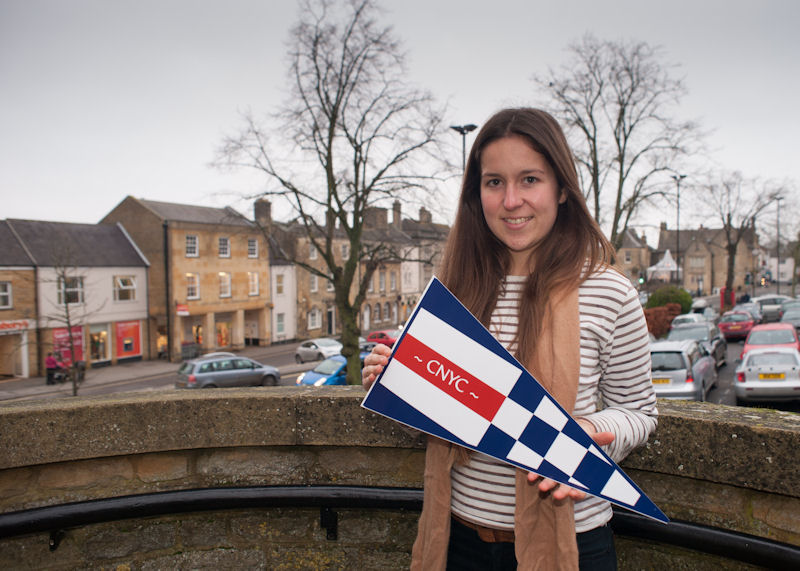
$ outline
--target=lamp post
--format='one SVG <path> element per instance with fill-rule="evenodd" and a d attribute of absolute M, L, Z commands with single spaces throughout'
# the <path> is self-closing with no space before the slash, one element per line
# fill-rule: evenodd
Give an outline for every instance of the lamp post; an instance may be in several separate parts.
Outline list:
<path fill-rule="evenodd" d="M 776 251 L 777 262 L 776 267 L 776 295 L 780 293 L 780 263 L 781 259 L 780 254 L 780 213 L 781 205 L 780 201 L 784 198 L 779 196 L 776 197 L 777 207 L 776 214 L 777 218 L 776 225 L 776 233 L 777 235 L 776 240 L 777 244 Z"/>
<path fill-rule="evenodd" d="M 477 128 L 477 126 L 473 124 L 467 124 L 465 125 L 461 125 L 451 126 L 451 130 L 452 129 L 456 131 L 462 135 L 462 173 L 465 169 L 465 163 L 466 135 Z"/>
<path fill-rule="evenodd" d="M 752 251 L 754 265 L 753 272 L 751 278 L 752 291 L 753 291 L 752 297 L 756 297 L 756 276 L 759 265 L 758 262 L 758 257 L 760 253 L 759 249 L 755 248 Z"/>
<path fill-rule="evenodd" d="M 679 285 L 682 285 L 681 274 L 680 251 L 680 187 L 681 181 L 687 176 L 683 174 L 676 174 L 671 176 L 676 183 L 677 197 L 676 231 L 676 256 L 677 276 Z"/>

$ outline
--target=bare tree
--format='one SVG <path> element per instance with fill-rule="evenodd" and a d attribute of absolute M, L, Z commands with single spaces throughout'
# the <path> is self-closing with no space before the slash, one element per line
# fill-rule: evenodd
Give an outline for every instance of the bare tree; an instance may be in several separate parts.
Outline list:
<path fill-rule="evenodd" d="M 439 174 L 433 171 L 443 127 L 441 111 L 434 108 L 432 95 L 409 86 L 405 78 L 404 56 L 390 28 L 378 25 L 375 0 L 349 0 L 343 3 L 326 0 L 304 0 L 301 5 L 299 21 L 290 34 L 289 98 L 276 115 L 279 142 L 272 141 L 250 112 L 244 116 L 245 127 L 237 136 L 226 138 L 218 156 L 218 164 L 255 170 L 265 174 L 270 184 L 263 196 L 277 197 L 292 207 L 305 234 L 324 260 L 327 271 L 322 272 L 298 259 L 292 260 L 308 271 L 332 281 L 343 334 L 343 354 L 348 357 L 348 383 L 360 383 L 357 318 L 374 270 L 384 261 L 401 257 L 393 244 L 367 243 L 363 238 L 365 211 L 402 192 L 405 200 Z M 337 227 L 348 238 L 350 256 L 338 264 L 332 248 Z"/>
<path fill-rule="evenodd" d="M 674 119 L 675 110 L 686 90 L 681 80 L 670 76 L 671 68 L 661 61 L 660 49 L 643 42 L 616 42 L 599 40 L 589 34 L 568 48 L 572 57 L 558 70 L 549 70 L 547 75 L 532 78 L 548 97 L 546 105 L 565 125 L 577 161 L 587 200 L 592 206 L 596 220 L 609 229 L 609 239 L 618 248 L 624 233 L 640 206 L 668 195 L 672 190 L 667 174 L 677 171 L 679 159 L 696 149 L 700 134 L 696 123 Z"/>
<path fill-rule="evenodd" d="M 710 215 L 716 218 L 721 223 L 726 242 L 727 266 L 725 287 L 727 291 L 733 291 L 736 255 L 740 242 L 748 237 L 754 242 L 756 231 L 756 218 L 762 211 L 784 194 L 784 189 L 771 183 L 760 183 L 744 179 L 739 171 L 720 175 L 718 180 L 707 183 L 701 190 L 702 197 L 710 210 Z"/>

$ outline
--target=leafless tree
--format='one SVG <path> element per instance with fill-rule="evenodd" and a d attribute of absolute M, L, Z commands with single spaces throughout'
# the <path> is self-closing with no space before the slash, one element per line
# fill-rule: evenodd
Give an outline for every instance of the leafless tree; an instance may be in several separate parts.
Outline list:
<path fill-rule="evenodd" d="M 440 177 L 431 160 L 441 156 L 439 139 L 444 131 L 441 110 L 436 109 L 432 96 L 409 85 L 405 77 L 404 55 L 390 28 L 381 26 L 377 21 L 378 11 L 374 0 L 303 0 L 298 22 L 291 32 L 289 50 L 288 99 L 273 117 L 277 141 L 270 138 L 266 129 L 249 113 L 244 115 L 245 126 L 239 134 L 225 140 L 219 154 L 217 164 L 256 170 L 267 176 L 270 189 L 261 195 L 277 197 L 292 207 L 308 238 L 328 265 L 325 272 L 293 259 L 307 270 L 333 282 L 337 309 L 342 324 L 344 353 L 348 358 L 348 383 L 360 383 L 357 318 L 373 272 L 385 260 L 399 258 L 392 244 L 365 243 L 363 236 L 365 210 L 400 194 L 406 202 L 429 181 Z M 338 264 L 332 248 L 337 227 L 350 242 L 348 259 Z"/>
<path fill-rule="evenodd" d="M 715 218 L 721 223 L 726 242 L 727 266 L 725 287 L 727 291 L 733 291 L 736 255 L 739 244 L 748 234 L 754 240 L 756 232 L 756 218 L 766 208 L 786 193 L 784 187 L 773 183 L 760 183 L 756 181 L 744 179 L 740 172 L 720 174 L 718 179 L 707 183 L 701 189 L 701 197 L 709 210 L 709 216 Z"/>
<path fill-rule="evenodd" d="M 681 80 L 673 77 L 671 67 L 662 62 L 661 50 L 644 42 L 619 42 L 600 40 L 588 35 L 568 47 L 571 57 L 559 70 L 550 69 L 546 75 L 533 77 L 534 83 L 548 95 L 545 105 L 564 123 L 577 161 L 586 196 L 598 222 L 608 229 L 610 241 L 618 248 L 626 229 L 641 206 L 669 195 L 673 189 L 668 175 L 676 171 L 681 158 L 697 150 L 700 137 L 699 127 L 691 121 L 681 121 L 675 118 L 676 109 L 686 90 Z"/>

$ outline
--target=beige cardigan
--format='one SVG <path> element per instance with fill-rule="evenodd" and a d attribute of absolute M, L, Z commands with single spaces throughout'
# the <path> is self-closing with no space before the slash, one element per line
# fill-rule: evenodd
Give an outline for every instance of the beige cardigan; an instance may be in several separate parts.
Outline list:
<path fill-rule="evenodd" d="M 537 486 L 527 482 L 527 471 L 518 469 L 516 475 L 515 550 L 519 570 L 578 570 L 578 560 L 572 499 L 556 503 L 551 497 L 540 497 Z M 578 287 L 551 300 L 543 326 L 537 354 L 529 365 L 528 370 L 568 412 L 574 410 L 580 371 L 580 336 Z M 451 469 L 459 451 L 459 447 L 434 437 L 428 437 L 424 478 L 424 500 L 416 540 L 413 547 L 411 570 L 445 570 L 450 529 Z"/>

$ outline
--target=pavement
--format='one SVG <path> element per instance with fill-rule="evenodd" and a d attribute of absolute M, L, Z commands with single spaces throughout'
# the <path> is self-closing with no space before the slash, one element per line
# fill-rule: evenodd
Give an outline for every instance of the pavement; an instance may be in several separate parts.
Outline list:
<path fill-rule="evenodd" d="M 79 396 L 90 387 L 118 384 L 133 380 L 143 380 L 177 373 L 180 363 L 159 359 L 157 360 L 144 360 L 88 369 L 78 391 Z M 4 403 L 35 398 L 58 398 L 72 395 L 72 383 L 47 385 L 45 377 L 22 378 L 0 379 L 0 405 Z M 235 353 L 269 364 L 269 359 L 264 359 L 266 347 L 247 347 Z M 312 368 L 316 363 L 307 363 L 303 365 L 292 365 L 279 367 L 281 374 L 286 375 Z"/>

